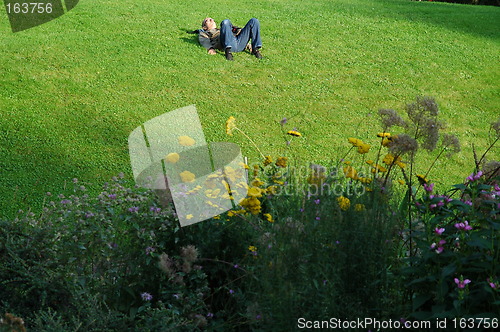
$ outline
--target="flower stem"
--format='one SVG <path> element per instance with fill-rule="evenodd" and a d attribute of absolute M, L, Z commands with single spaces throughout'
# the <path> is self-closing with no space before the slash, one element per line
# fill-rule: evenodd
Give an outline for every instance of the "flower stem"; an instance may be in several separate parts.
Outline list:
<path fill-rule="evenodd" d="M 254 146 L 258 152 L 259 152 L 263 159 L 265 159 L 265 157 L 261 151 L 255 143 L 250 137 L 237 127 L 235 129 L 237 130 L 247 138 Z"/>

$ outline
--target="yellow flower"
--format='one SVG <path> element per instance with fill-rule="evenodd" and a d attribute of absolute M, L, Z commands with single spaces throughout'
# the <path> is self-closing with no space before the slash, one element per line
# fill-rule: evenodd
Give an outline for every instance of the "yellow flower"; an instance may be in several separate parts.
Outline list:
<path fill-rule="evenodd" d="M 249 168 L 250 167 L 246 164 L 242 162 L 241 163 L 240 161 L 239 166 L 243 167 L 243 168 L 248 170 Z"/>
<path fill-rule="evenodd" d="M 257 187 L 253 187 L 248 190 L 247 195 L 250 197 L 262 197 L 262 189 L 261 189 Z"/>
<path fill-rule="evenodd" d="M 368 153 L 370 148 L 370 145 L 365 143 L 361 143 L 358 147 L 358 153 L 363 154 Z"/>
<path fill-rule="evenodd" d="M 274 220 L 271 214 L 267 213 L 263 214 L 263 215 L 266 219 L 268 221 L 272 223 L 274 222 Z"/>
<path fill-rule="evenodd" d="M 364 177 L 360 177 L 356 179 L 358 180 L 362 183 L 364 184 L 368 184 L 372 182 L 372 180 L 373 179 Z"/>
<path fill-rule="evenodd" d="M 356 138 L 351 138 L 353 137 L 349 138 L 348 137 L 348 142 L 352 144 L 353 146 L 358 147 L 363 143 L 362 141 Z"/>
<path fill-rule="evenodd" d="M 395 162 L 394 157 L 392 154 L 388 153 L 384 158 L 382 162 L 386 164 L 386 165 L 390 165 Z"/>
<path fill-rule="evenodd" d="M 271 156 L 266 156 L 264 162 L 263 161 L 264 166 L 266 166 L 272 163 L 272 159 Z"/>
<path fill-rule="evenodd" d="M 418 174 L 416 175 L 418 180 L 421 185 L 429 183 L 428 182 L 428 181 L 425 177 L 425 176 L 421 174 Z"/>
<path fill-rule="evenodd" d="M 250 246 L 249 245 L 248 250 L 252 252 L 256 252 L 257 250 L 258 249 L 254 246 Z"/>
<path fill-rule="evenodd" d="M 231 136 L 233 132 L 236 127 L 236 119 L 232 116 L 230 116 L 226 122 L 226 133 Z"/>
<path fill-rule="evenodd" d="M 337 203 L 338 201 L 339 206 L 342 210 L 347 211 L 350 207 L 350 200 L 347 198 L 343 196 L 341 196 L 337 198 Z"/>
<path fill-rule="evenodd" d="M 406 164 L 400 161 L 397 161 L 396 164 L 397 165 L 402 169 L 404 169 L 406 166 Z"/>
<path fill-rule="evenodd" d="M 386 138 L 391 136 L 391 134 L 389 133 L 385 133 L 385 132 L 383 133 L 379 133 L 378 132 L 377 137 Z"/>
<path fill-rule="evenodd" d="M 274 195 L 276 195 L 278 193 L 278 189 L 277 186 L 272 185 L 270 186 L 266 189 L 267 194 Z"/>
<path fill-rule="evenodd" d="M 348 138 L 348 142 L 352 144 L 354 147 L 358 147 L 358 153 L 363 154 L 367 153 L 369 151 L 370 147 L 370 145 L 365 143 L 361 140 L 354 138 L 350 137 L 352 138 Z"/>
<path fill-rule="evenodd" d="M 303 135 L 299 132 L 294 130 L 291 130 L 287 132 L 287 134 L 293 136 L 297 137 L 301 137 Z"/>
<path fill-rule="evenodd" d="M 186 183 L 189 182 L 194 182 L 196 177 L 194 176 L 196 175 L 186 170 L 179 174 L 181 178 L 182 181 Z"/>
<path fill-rule="evenodd" d="M 255 178 L 258 174 L 259 170 L 259 165 L 255 164 L 254 166 L 253 164 L 253 175 Z"/>
<path fill-rule="evenodd" d="M 402 185 L 406 185 L 406 182 L 403 180 L 399 179 L 398 182 Z"/>
<path fill-rule="evenodd" d="M 233 183 L 237 181 L 236 180 L 241 178 L 244 176 L 243 171 L 242 169 L 238 169 L 236 170 L 230 166 L 228 166 L 224 168 L 224 173 L 227 178 Z"/>
<path fill-rule="evenodd" d="M 378 165 L 374 165 L 374 168 L 370 171 L 373 173 L 380 172 L 384 173 L 382 172 L 387 172 L 387 169 L 385 167 Z"/>
<path fill-rule="evenodd" d="M 354 210 L 359 212 L 360 211 L 366 210 L 365 209 L 365 208 L 364 204 L 355 204 L 354 209 Z"/>
<path fill-rule="evenodd" d="M 372 165 L 374 162 L 371 160 L 366 160 L 366 163 L 370 165 Z"/>
<path fill-rule="evenodd" d="M 179 144 L 183 146 L 191 146 L 195 144 L 195 140 L 188 136 L 179 136 L 178 139 Z"/>
<path fill-rule="evenodd" d="M 265 183 L 258 178 L 255 178 L 251 183 L 252 186 L 258 187 L 263 185 Z"/>
<path fill-rule="evenodd" d="M 178 153 L 170 153 L 165 157 L 165 161 L 173 164 L 178 162 L 180 158 L 180 157 Z"/>
<path fill-rule="evenodd" d="M 244 199 L 243 199 L 240 204 L 241 206 L 245 208 L 245 210 L 255 215 L 261 212 L 261 202 L 255 197 L 249 197 Z"/>
<path fill-rule="evenodd" d="M 221 190 L 219 189 L 211 190 L 213 189 L 209 189 L 205 191 L 205 195 L 209 198 L 217 198 Z"/>
<path fill-rule="evenodd" d="M 357 172 L 352 166 L 348 165 L 349 166 L 345 166 L 343 170 L 344 170 L 344 173 L 347 178 L 358 179 Z"/>
<path fill-rule="evenodd" d="M 279 157 L 276 162 L 275 165 L 279 167 L 285 168 L 287 166 L 287 162 L 288 158 L 286 157 Z"/>
<path fill-rule="evenodd" d="M 192 214 L 188 214 L 187 216 L 186 214 L 186 219 L 189 220 L 193 218 L 193 215 Z"/>

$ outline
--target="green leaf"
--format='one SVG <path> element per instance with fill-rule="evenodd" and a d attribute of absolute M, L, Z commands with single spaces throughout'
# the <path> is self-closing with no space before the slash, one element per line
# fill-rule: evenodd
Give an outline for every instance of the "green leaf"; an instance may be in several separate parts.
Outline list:
<path fill-rule="evenodd" d="M 433 297 L 432 296 L 428 294 L 420 294 L 413 299 L 412 304 L 413 311 L 415 311 L 422 306 L 429 300 Z"/>
<path fill-rule="evenodd" d="M 467 241 L 467 245 L 472 246 L 470 247 L 475 247 L 483 249 L 491 249 L 492 245 L 492 244 L 491 240 L 477 236 L 475 235 L 477 234 L 473 234 L 471 240 Z"/>
<path fill-rule="evenodd" d="M 443 268 L 441 275 L 444 278 L 448 276 L 453 274 L 456 270 L 456 265 L 454 264 L 450 264 Z"/>
<path fill-rule="evenodd" d="M 468 187 L 464 184 L 454 184 L 456 185 L 451 186 L 460 190 L 466 190 L 467 188 Z"/>

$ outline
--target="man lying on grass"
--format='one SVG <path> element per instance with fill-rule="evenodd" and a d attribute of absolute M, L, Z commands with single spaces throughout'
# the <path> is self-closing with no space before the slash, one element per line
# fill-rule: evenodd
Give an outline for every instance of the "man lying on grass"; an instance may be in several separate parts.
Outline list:
<path fill-rule="evenodd" d="M 203 20 L 202 25 L 202 29 L 198 30 L 200 44 L 208 50 L 208 54 L 213 55 L 217 54 L 215 49 L 224 50 L 226 59 L 229 60 L 233 60 L 232 52 L 240 52 L 249 49 L 249 51 L 259 59 L 263 59 L 260 50 L 262 44 L 260 36 L 260 22 L 255 18 L 250 19 L 247 23 L 244 28 L 239 28 L 232 25 L 230 20 L 227 19 L 222 21 L 220 29 L 217 29 L 216 23 L 212 18 L 208 17 Z M 248 44 L 251 39 L 251 48 Z"/>

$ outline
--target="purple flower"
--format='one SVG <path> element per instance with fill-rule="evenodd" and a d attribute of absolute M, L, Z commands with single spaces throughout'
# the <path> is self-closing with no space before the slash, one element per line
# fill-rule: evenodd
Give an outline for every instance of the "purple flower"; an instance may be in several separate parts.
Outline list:
<path fill-rule="evenodd" d="M 480 178 L 483 174 L 483 173 L 484 172 L 480 171 L 476 174 L 473 173 L 469 175 L 466 179 L 467 180 L 470 182 L 473 182 L 479 180 Z"/>
<path fill-rule="evenodd" d="M 257 320 L 261 319 L 261 315 L 259 313 L 256 317 Z"/>
<path fill-rule="evenodd" d="M 231 295 L 235 293 L 235 291 L 231 289 L 229 290 L 229 294 L 231 294 Z"/>
<path fill-rule="evenodd" d="M 115 194 L 111 194 L 107 196 L 109 197 L 108 198 L 112 199 L 116 199 L 117 195 Z"/>
<path fill-rule="evenodd" d="M 62 200 L 60 203 L 64 205 L 72 203 L 71 202 L 71 200 L 65 199 L 66 200 Z"/>
<path fill-rule="evenodd" d="M 491 281 L 490 278 L 487 278 L 487 281 L 489 285 L 492 289 L 496 289 L 500 286 L 499 285 Z"/>
<path fill-rule="evenodd" d="M 299 211 L 301 212 L 304 212 L 304 209 L 302 208 L 301 207 Z"/>
<path fill-rule="evenodd" d="M 152 206 L 154 207 L 150 207 L 150 211 L 155 213 L 159 213 L 161 210 L 161 208 L 157 207 L 159 208 Z"/>
<path fill-rule="evenodd" d="M 237 265 L 236 263 L 233 267 L 236 269 L 240 268 L 239 267 L 238 263 Z"/>
<path fill-rule="evenodd" d="M 214 316 L 214 314 L 210 312 L 208 313 L 207 313 L 206 317 L 209 318 L 213 318 Z"/>
<path fill-rule="evenodd" d="M 85 214 L 85 217 L 88 219 L 95 216 L 92 212 L 89 212 Z"/>
<path fill-rule="evenodd" d="M 155 251 L 155 248 L 153 247 L 149 247 L 149 246 L 145 249 L 146 255 L 147 255 Z"/>
<path fill-rule="evenodd" d="M 439 235 L 441 235 L 445 230 L 445 228 L 437 228 L 436 226 L 435 231 L 435 233 Z"/>
<path fill-rule="evenodd" d="M 144 292 L 140 294 L 142 295 L 141 296 L 142 300 L 146 301 L 150 301 L 154 298 L 153 297 L 150 293 Z"/>
<path fill-rule="evenodd" d="M 474 205 L 473 204 L 471 200 L 468 200 L 464 202 L 466 204 L 470 206 Z"/>
<path fill-rule="evenodd" d="M 320 204 L 320 199 L 317 199 L 315 200 L 314 201 L 315 204 Z"/>
<path fill-rule="evenodd" d="M 434 243 L 431 244 L 430 248 L 435 250 L 435 252 L 439 254 L 443 252 L 444 251 L 444 247 L 442 246 L 447 242 L 444 240 L 440 240 L 438 244 Z"/>
<path fill-rule="evenodd" d="M 456 226 L 454 227 L 460 230 L 472 230 L 472 228 L 468 223 L 468 221 L 466 221 L 462 223 L 457 223 L 453 226 Z"/>
<path fill-rule="evenodd" d="M 175 299 L 179 299 L 179 295 L 177 294 L 173 294 L 173 296 Z"/>
<path fill-rule="evenodd" d="M 326 279 L 324 280 L 323 281 L 323 285 L 326 285 L 328 281 Z"/>
<path fill-rule="evenodd" d="M 432 192 L 434 187 L 434 183 L 430 183 L 432 184 L 424 184 L 423 186 L 425 191 L 430 193 L 431 192 Z"/>
<path fill-rule="evenodd" d="M 457 279 L 459 278 L 454 278 L 455 283 L 456 283 L 458 288 L 463 289 L 467 284 L 471 283 L 471 280 L 467 279 L 463 280 L 464 281 Z"/>
<path fill-rule="evenodd" d="M 320 219 L 320 217 L 318 216 L 314 218 L 316 219 L 315 220 L 319 221 Z"/>
<path fill-rule="evenodd" d="M 288 120 L 287 119 L 285 116 L 280 122 L 280 123 L 282 126 L 286 124 Z"/>
<path fill-rule="evenodd" d="M 139 211 L 139 207 L 137 207 L 133 206 L 135 207 L 130 207 L 128 210 L 129 212 L 134 213 Z"/>

